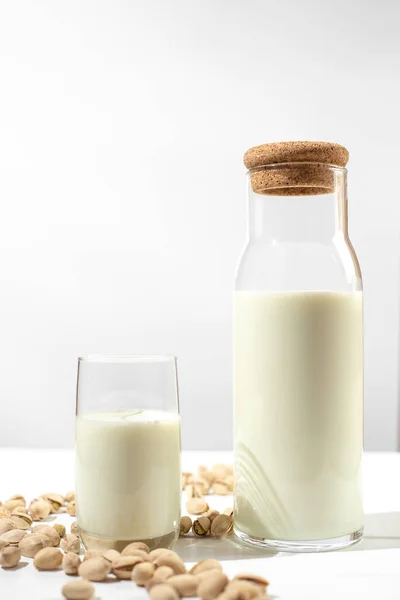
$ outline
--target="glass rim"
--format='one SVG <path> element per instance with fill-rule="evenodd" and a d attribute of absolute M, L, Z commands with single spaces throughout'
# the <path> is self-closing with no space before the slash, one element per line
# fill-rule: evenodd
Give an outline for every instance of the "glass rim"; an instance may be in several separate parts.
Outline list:
<path fill-rule="evenodd" d="M 171 362 L 176 362 L 178 358 L 174 355 L 162 354 L 122 354 L 90 354 L 78 357 L 78 362 L 101 363 L 118 363 L 122 364 L 137 363 L 148 363 Z"/>

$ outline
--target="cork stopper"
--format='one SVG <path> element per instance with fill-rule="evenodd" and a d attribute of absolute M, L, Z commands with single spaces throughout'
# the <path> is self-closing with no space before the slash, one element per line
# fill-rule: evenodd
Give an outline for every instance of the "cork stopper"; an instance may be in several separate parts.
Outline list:
<path fill-rule="evenodd" d="M 334 181 L 335 173 L 331 166 L 345 167 L 349 157 L 347 149 L 341 145 L 327 142 L 297 141 L 299 142 L 282 142 L 265 144 L 251 148 L 244 154 L 244 164 L 250 171 L 250 179 L 254 193 L 269 195 L 311 195 L 332 193 L 334 189 Z"/>

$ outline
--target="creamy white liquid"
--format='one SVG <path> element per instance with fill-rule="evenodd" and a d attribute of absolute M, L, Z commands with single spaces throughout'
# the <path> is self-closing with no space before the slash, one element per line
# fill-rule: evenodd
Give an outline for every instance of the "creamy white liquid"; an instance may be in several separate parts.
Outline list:
<path fill-rule="evenodd" d="M 77 519 L 79 528 L 92 535 L 117 540 L 145 540 L 168 534 L 178 527 L 180 516 L 181 487 L 180 446 L 180 421 L 178 416 L 167 412 L 125 410 L 127 411 L 94 412 L 78 416 L 76 420 L 76 471 Z"/>
<path fill-rule="evenodd" d="M 361 467 L 363 440 L 363 314 L 362 293 L 307 292 L 281 293 L 237 292 L 235 296 L 234 340 L 235 358 L 235 453 L 236 483 L 235 494 L 235 528 L 250 536 L 276 540 L 294 541 L 319 540 L 347 535 L 360 529 L 364 523 L 361 490 Z"/>

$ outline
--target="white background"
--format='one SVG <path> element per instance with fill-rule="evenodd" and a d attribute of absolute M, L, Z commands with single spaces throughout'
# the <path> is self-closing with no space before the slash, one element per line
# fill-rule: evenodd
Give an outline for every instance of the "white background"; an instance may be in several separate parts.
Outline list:
<path fill-rule="evenodd" d="M 142 353 L 164 352 L 179 355 L 184 448 L 224 448 L 231 446 L 231 293 L 236 265 L 245 237 L 245 211 L 243 153 L 251 145 L 287 139 L 319 139 L 343 143 L 352 152 L 349 167 L 350 232 L 362 266 L 365 284 L 366 410 L 366 448 L 395 449 L 397 444 L 400 190 L 398 183 L 400 119 L 400 6 L 396 1 L 256 0 L 133 0 L 81 1 L 31 0 L 5 2 L 0 3 L 0 373 L 0 445 L 72 446 L 77 356 L 91 352 Z"/>

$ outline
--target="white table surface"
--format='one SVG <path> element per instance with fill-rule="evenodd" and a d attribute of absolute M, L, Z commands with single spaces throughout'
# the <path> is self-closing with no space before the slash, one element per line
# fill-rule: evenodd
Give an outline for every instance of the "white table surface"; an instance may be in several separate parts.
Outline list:
<path fill-rule="evenodd" d="M 234 536 L 219 541 L 211 538 L 200 539 L 189 536 L 180 538 L 175 549 L 188 564 L 208 557 L 215 557 L 223 562 L 225 572 L 230 576 L 243 571 L 261 574 L 270 581 L 269 593 L 274 600 L 355 600 L 400 600 L 400 453 L 366 453 L 364 463 L 365 517 L 365 538 L 359 545 L 341 552 L 302 555 L 286 554 L 272 554 L 242 547 Z M 43 492 L 65 492 L 73 488 L 73 452 L 66 450 L 27 450 L 0 448 L 0 498 L 3 502 L 13 494 L 21 493 L 29 500 Z M 55 600 L 61 598 L 60 590 L 63 584 L 72 579 L 61 572 L 39 572 L 33 567 L 31 559 L 23 558 L 19 568 L 7 571 L 0 568 L 0 600 Z M 128 581 L 116 583 L 96 583 L 96 600 L 122 600 L 148 598 L 146 592 Z M 215 463 L 232 462 L 232 454 L 219 452 L 188 452 L 183 454 L 183 470 L 194 470 L 198 464 L 211 465 Z M 210 496 L 209 501 L 210 507 L 222 510 L 232 504 L 231 498 Z M 68 515 L 61 515 L 50 523 L 61 522 L 68 526 L 74 519 Z"/>

